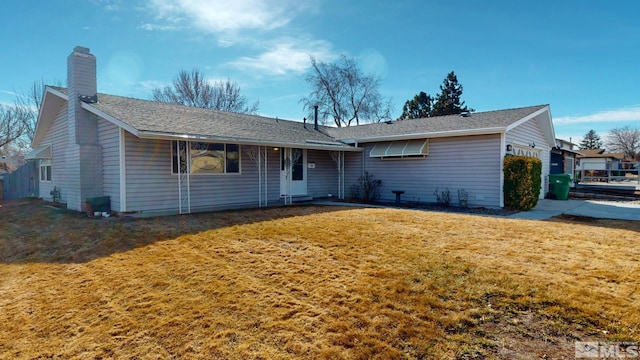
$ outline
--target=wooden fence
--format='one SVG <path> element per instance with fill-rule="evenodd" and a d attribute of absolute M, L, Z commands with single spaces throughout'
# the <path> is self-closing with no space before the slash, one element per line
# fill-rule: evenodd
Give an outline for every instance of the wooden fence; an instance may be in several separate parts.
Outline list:
<path fill-rule="evenodd" d="M 2 194 L 1 199 L 7 200 L 28 197 L 35 197 L 39 196 L 39 176 L 38 161 L 29 161 L 12 173 L 4 176 L 1 186 Z"/>

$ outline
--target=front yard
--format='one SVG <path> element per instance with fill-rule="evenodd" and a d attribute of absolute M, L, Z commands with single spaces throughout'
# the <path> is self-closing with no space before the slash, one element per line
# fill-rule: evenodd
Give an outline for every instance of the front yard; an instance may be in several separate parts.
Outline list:
<path fill-rule="evenodd" d="M 343 358 L 348 359 L 389 358 L 573 358 L 575 341 L 640 341 L 640 224 L 632 222 L 573 219 L 566 218 L 543 222 L 413 210 L 324 207 L 289 207 L 131 220 L 121 219 L 90 220 L 79 214 L 44 207 L 40 200 L 0 201 L 0 358 L 193 358 L 214 359 Z"/>

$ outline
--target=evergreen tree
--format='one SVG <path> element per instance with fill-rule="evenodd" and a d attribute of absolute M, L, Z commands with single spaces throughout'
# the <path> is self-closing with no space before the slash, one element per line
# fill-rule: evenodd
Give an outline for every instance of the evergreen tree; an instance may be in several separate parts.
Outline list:
<path fill-rule="evenodd" d="M 444 80 L 442 85 L 440 86 L 441 92 L 437 97 L 431 113 L 432 116 L 438 116 L 458 114 L 465 112 L 470 112 L 475 111 L 465 106 L 465 101 L 461 101 L 461 97 L 463 90 L 462 84 L 459 84 L 455 74 L 452 70 Z"/>
<path fill-rule="evenodd" d="M 397 120 L 401 120 L 430 117 L 432 110 L 432 103 L 434 99 L 429 95 L 421 91 L 419 94 L 415 95 L 413 99 L 406 101 L 404 105 L 402 114 Z"/>
<path fill-rule="evenodd" d="M 595 130 L 591 129 L 588 133 L 586 133 L 579 145 L 579 149 L 585 150 L 592 149 L 598 149 L 602 148 L 603 144 L 603 142 L 600 137 L 600 136 L 596 134 Z"/>

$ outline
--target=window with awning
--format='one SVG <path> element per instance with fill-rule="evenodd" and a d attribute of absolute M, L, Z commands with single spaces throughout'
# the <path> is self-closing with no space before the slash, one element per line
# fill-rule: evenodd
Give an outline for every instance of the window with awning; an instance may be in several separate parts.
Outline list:
<path fill-rule="evenodd" d="M 405 140 L 386 142 L 380 142 L 375 144 L 370 153 L 369 156 L 383 159 L 399 159 L 422 158 L 426 157 L 428 154 L 428 139 L 413 139 L 411 140 Z"/>

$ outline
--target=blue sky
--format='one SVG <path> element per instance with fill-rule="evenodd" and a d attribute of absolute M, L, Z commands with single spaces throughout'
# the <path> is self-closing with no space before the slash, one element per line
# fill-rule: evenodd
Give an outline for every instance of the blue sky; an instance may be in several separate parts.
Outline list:
<path fill-rule="evenodd" d="M 469 107 L 482 111 L 550 103 L 557 136 L 576 142 L 591 128 L 603 136 L 614 127 L 640 125 L 640 23 L 637 19 L 640 2 L 629 0 L 609 1 L 593 0 L 515 1 L 511 0 L 417 1 L 259 0 L 98 0 L 72 1 L 6 0 L 0 6 L 3 20 L 0 24 L 0 103 L 12 103 L 16 91 L 25 90 L 37 79 L 65 81 L 66 75 L 66 57 L 76 45 L 89 47 L 98 60 L 98 88 L 100 92 L 148 99 L 154 86 L 168 84 L 181 69 L 200 68 L 211 80 L 228 79 L 238 82 L 251 102 L 260 100 L 259 114 L 299 121 L 305 115 L 299 102 L 310 90 L 305 80 L 310 65 L 309 54 L 323 61 L 331 61 L 341 54 L 355 57 L 364 71 L 374 73 L 381 78 L 381 94 L 392 99 L 395 109 L 393 117 L 400 116 L 403 103 L 421 91 L 434 95 L 448 72 L 454 70 L 464 88 L 463 99 Z"/>

